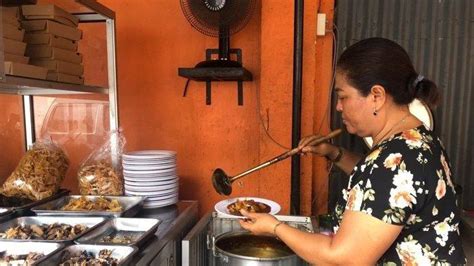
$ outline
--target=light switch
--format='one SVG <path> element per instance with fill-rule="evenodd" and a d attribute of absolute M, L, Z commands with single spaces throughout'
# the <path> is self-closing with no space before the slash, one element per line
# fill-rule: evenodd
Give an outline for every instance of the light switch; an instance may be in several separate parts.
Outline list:
<path fill-rule="evenodd" d="M 317 16 L 317 24 L 316 35 L 319 36 L 325 36 L 326 30 L 326 14 L 324 13 L 318 13 Z"/>

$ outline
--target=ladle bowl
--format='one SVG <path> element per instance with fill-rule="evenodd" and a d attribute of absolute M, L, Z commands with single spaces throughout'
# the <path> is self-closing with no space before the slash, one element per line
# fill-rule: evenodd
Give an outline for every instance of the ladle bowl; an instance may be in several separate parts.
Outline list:
<path fill-rule="evenodd" d="M 231 180 L 223 170 L 219 168 L 218 168 L 213 172 L 212 177 L 212 181 L 214 188 L 219 194 L 226 195 L 230 195 L 232 192 Z"/>

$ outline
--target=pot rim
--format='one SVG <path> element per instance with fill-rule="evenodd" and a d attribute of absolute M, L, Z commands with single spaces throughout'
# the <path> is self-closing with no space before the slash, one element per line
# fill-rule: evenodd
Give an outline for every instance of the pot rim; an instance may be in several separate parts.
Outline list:
<path fill-rule="evenodd" d="M 294 257 L 297 257 L 296 253 L 294 253 L 290 255 L 273 258 L 263 258 L 247 256 L 231 253 L 220 248 L 216 245 L 217 241 L 225 237 L 227 237 L 237 235 L 252 235 L 252 234 L 246 231 L 238 231 L 236 232 L 228 232 L 220 235 L 216 238 L 215 243 L 214 245 L 217 252 L 229 257 L 233 257 L 241 259 L 256 261 L 278 261 L 290 259 Z"/>

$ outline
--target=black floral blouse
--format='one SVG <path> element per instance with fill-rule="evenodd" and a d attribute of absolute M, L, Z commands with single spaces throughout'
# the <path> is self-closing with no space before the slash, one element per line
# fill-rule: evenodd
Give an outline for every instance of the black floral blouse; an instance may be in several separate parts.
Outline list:
<path fill-rule="evenodd" d="M 423 126 L 420 126 L 397 134 L 375 146 L 367 156 L 356 165 L 350 177 L 348 187 L 342 191 L 342 198 L 336 206 L 335 212 L 336 224 L 333 231 L 337 232 L 344 210 L 360 211 L 390 224 L 405 226 L 396 240 L 380 259 L 378 264 L 389 265 L 399 264 L 420 265 L 466 264 L 466 259 L 463 250 L 459 231 L 460 213 L 457 207 L 456 196 L 451 174 L 450 166 L 442 142 Z"/>

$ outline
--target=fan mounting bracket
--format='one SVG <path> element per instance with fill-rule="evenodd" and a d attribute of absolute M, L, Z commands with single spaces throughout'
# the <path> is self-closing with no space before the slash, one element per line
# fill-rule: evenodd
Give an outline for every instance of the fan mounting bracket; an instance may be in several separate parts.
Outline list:
<path fill-rule="evenodd" d="M 212 56 L 219 53 L 219 49 L 206 49 L 206 61 L 198 63 L 195 68 L 179 68 L 178 71 L 179 76 L 188 78 L 184 88 L 183 97 L 185 97 L 190 80 L 201 81 L 206 81 L 206 105 L 211 105 L 211 81 L 237 81 L 238 105 L 243 106 L 243 81 L 252 81 L 253 79 L 252 74 L 242 66 L 242 53 L 241 49 L 229 49 L 229 54 L 235 54 L 237 58 L 237 61 L 229 60 L 213 60 Z"/>

